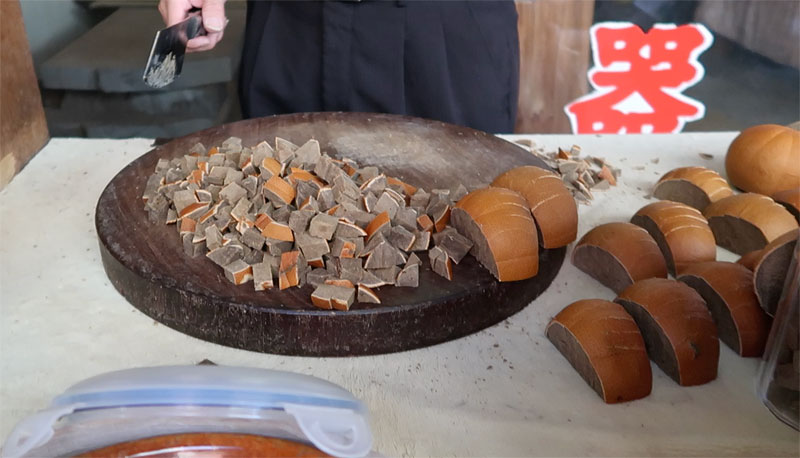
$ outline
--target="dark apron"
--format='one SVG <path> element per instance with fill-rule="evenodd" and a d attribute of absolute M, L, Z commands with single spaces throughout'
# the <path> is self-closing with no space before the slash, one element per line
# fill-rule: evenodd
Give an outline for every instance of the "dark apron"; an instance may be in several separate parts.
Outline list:
<path fill-rule="evenodd" d="M 249 0 L 247 11 L 247 24 L 240 76 L 240 96 L 244 117 L 257 117 L 275 114 L 318 111 L 354 111 L 405 114 L 455 123 L 491 132 L 512 132 L 516 116 L 519 76 L 519 54 L 516 10 L 513 1 L 366 1 L 362 2 L 336 1 L 314 2 Z"/>

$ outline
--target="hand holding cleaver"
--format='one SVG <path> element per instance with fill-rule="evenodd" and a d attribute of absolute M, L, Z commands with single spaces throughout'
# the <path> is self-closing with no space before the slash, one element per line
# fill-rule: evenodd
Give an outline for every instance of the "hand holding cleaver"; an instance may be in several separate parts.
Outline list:
<path fill-rule="evenodd" d="M 188 51 L 201 51 L 211 49 L 222 37 L 225 24 L 224 0 L 160 0 L 159 9 L 165 22 L 172 25 L 157 32 L 143 75 L 143 79 L 146 85 L 155 88 L 161 88 L 171 84 L 181 72 L 184 58 L 187 51 L 187 43 L 194 38 L 201 37 L 193 41 Z M 186 17 L 178 23 L 174 21 Z M 194 6 L 202 6 L 202 15 L 200 8 Z M 207 13 L 207 18 L 202 16 Z"/>

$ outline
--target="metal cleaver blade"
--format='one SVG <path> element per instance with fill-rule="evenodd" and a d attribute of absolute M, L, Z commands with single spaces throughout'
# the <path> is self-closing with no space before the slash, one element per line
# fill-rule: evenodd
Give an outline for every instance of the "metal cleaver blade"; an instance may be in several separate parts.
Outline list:
<path fill-rule="evenodd" d="M 162 88 L 170 84 L 181 73 L 187 42 L 196 36 L 205 34 L 205 30 L 202 25 L 202 18 L 199 14 L 195 14 L 183 21 L 174 25 L 158 31 L 153 44 L 143 75 L 144 84 L 154 88 Z"/>

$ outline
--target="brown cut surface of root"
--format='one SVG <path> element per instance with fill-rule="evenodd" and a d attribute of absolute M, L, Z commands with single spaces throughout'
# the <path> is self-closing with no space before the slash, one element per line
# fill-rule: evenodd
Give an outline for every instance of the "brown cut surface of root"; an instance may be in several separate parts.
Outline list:
<path fill-rule="evenodd" d="M 473 242 L 470 252 L 486 269 L 490 271 L 495 278 L 499 278 L 499 271 L 495 260 L 490 248 L 489 243 L 478 225 L 468 213 L 462 209 L 457 207 L 452 209 L 450 218 L 457 231 Z"/>
<path fill-rule="evenodd" d="M 684 282 L 698 292 L 704 299 L 717 327 L 719 338 L 738 354 L 741 354 L 741 347 L 738 329 L 724 300 L 713 287 L 706 282 L 703 278 L 692 275 L 680 276 L 680 281 Z"/>
<path fill-rule="evenodd" d="M 589 245 L 575 247 L 572 257 L 572 261 L 575 266 L 597 280 L 601 283 L 615 292 L 619 293 L 634 282 L 625 268 L 616 257 L 607 251 L 595 246 Z"/>
<path fill-rule="evenodd" d="M 687 180 L 666 180 L 656 185 L 653 196 L 661 200 L 668 200 L 683 203 L 702 211 L 710 204 L 710 200 L 704 191 L 699 187 Z"/>
<path fill-rule="evenodd" d="M 714 234 L 717 245 L 735 253 L 741 255 L 763 248 L 768 243 L 764 235 L 760 229 L 749 222 L 742 219 L 728 215 L 712 216 L 707 220 Z"/>
<path fill-rule="evenodd" d="M 560 323 L 556 322 L 552 322 L 546 329 L 546 335 L 553 344 L 597 394 L 605 400 L 602 384 L 586 353 L 573 334 Z"/>
<path fill-rule="evenodd" d="M 667 241 L 660 229 L 653 219 L 647 216 L 639 215 L 634 215 L 631 220 L 632 223 L 643 228 L 653 237 L 665 259 L 669 273 L 674 276 L 676 273 L 675 262 L 671 250 Z"/>
<path fill-rule="evenodd" d="M 625 309 L 634 319 L 641 332 L 648 355 L 652 361 L 677 383 L 681 383 L 677 358 L 670 342 L 668 338 L 656 321 L 645 308 L 634 302 L 617 298 L 616 302 L 622 305 Z"/>
<path fill-rule="evenodd" d="M 790 266 L 791 256 L 795 246 L 795 243 L 788 243 L 778 247 L 765 255 L 755 267 L 754 276 L 755 292 L 762 307 L 770 316 L 774 316 L 783 290 L 787 272 Z"/>

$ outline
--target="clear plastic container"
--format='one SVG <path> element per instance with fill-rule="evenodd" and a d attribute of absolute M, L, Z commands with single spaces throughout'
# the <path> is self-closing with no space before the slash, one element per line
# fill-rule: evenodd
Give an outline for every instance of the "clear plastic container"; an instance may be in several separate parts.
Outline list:
<path fill-rule="evenodd" d="M 796 243 L 787 274 L 781 298 L 776 311 L 764 354 L 764 358 L 759 369 L 757 381 L 757 391 L 763 402 L 775 416 L 795 429 L 798 429 L 800 410 L 800 297 L 800 243 Z"/>
<path fill-rule="evenodd" d="M 217 366 L 167 366 L 116 371 L 91 378 L 74 385 L 52 401 L 50 407 L 21 421 L 6 440 L 2 450 L 2 457 L 72 456 L 115 445 L 160 436 L 179 440 L 189 433 L 223 433 L 212 437 L 231 437 L 238 435 L 247 443 L 246 437 L 266 437 L 307 444 L 325 453 L 339 457 L 361 457 L 370 454 L 372 439 L 364 404 L 343 388 L 315 377 L 286 372 L 261 369 Z M 158 452 L 152 451 L 140 456 L 186 456 L 179 445 Z M 198 450 L 208 452 L 215 444 L 206 444 L 205 449 L 191 449 L 191 456 L 203 456 Z M 246 446 L 238 456 L 247 456 Z M 235 456 L 210 453 L 205 456 Z"/>

